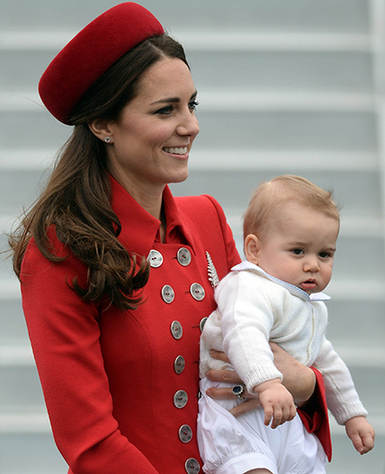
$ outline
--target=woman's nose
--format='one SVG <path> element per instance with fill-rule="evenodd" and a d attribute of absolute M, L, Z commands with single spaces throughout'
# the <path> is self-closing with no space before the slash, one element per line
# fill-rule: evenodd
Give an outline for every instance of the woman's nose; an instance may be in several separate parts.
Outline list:
<path fill-rule="evenodd" d="M 199 132 L 199 125 L 197 117 L 192 113 L 189 111 L 183 118 L 177 128 L 177 131 L 178 135 L 185 136 L 191 136 L 193 139 Z"/>

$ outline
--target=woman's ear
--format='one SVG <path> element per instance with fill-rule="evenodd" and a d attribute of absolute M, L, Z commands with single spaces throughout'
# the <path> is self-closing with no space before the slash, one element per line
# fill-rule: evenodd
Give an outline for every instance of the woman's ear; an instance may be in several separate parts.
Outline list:
<path fill-rule="evenodd" d="M 103 119 L 96 119 L 94 120 L 88 124 L 88 126 L 90 130 L 95 136 L 101 140 L 106 143 L 112 143 L 113 141 L 113 137 L 111 123 L 110 121 Z"/>
<path fill-rule="evenodd" d="M 259 238 L 254 234 L 248 234 L 245 239 L 244 244 L 244 252 L 247 260 L 252 263 L 258 265 L 258 259 L 259 253 L 261 246 L 261 242 Z"/>

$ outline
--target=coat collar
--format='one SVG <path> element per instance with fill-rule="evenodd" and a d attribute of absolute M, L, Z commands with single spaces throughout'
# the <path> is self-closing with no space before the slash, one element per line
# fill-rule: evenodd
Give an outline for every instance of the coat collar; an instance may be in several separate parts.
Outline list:
<path fill-rule="evenodd" d="M 282 286 L 288 290 L 292 294 L 306 301 L 323 301 L 331 299 L 329 296 L 322 292 L 310 294 L 310 295 L 300 288 L 296 286 L 284 281 L 277 278 L 271 275 L 258 266 L 248 261 L 244 260 L 239 264 L 231 268 L 232 271 L 240 271 L 247 270 L 252 271 Z"/>
<path fill-rule="evenodd" d="M 147 257 L 148 253 L 153 247 L 154 242 L 159 242 L 160 220 L 155 218 L 142 207 L 138 203 L 125 189 L 125 188 L 110 175 L 111 197 L 111 202 L 112 208 L 120 220 L 122 227 L 121 232 L 118 237 L 120 241 L 128 251 Z M 174 198 L 168 186 L 166 186 L 163 193 L 163 204 L 166 221 L 166 232 L 165 243 L 175 242 L 176 241 L 190 245 L 193 241 L 188 230 L 184 226 Z"/>

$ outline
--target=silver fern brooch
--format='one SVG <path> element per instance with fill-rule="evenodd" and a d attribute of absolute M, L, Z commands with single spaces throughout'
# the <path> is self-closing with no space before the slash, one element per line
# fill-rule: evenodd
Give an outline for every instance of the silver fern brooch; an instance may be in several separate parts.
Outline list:
<path fill-rule="evenodd" d="M 211 257 L 208 251 L 205 251 L 208 264 L 208 279 L 212 287 L 214 288 L 218 285 L 219 281 L 218 275 L 216 269 L 214 265 Z"/>

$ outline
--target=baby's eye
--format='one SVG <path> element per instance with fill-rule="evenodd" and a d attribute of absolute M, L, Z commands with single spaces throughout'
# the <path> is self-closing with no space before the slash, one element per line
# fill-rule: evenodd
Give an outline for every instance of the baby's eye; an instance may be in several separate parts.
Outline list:
<path fill-rule="evenodd" d="M 330 252 L 326 251 L 323 251 L 319 253 L 319 257 L 323 259 L 327 259 L 332 257 L 334 255 Z"/>
<path fill-rule="evenodd" d="M 303 249 L 299 248 L 293 248 L 295 249 L 291 249 L 291 252 L 296 255 L 302 255 L 304 253 Z"/>
<path fill-rule="evenodd" d="M 189 107 L 190 111 L 195 111 L 197 107 L 199 104 L 199 102 L 195 100 L 194 100 L 190 102 L 189 103 Z"/>

